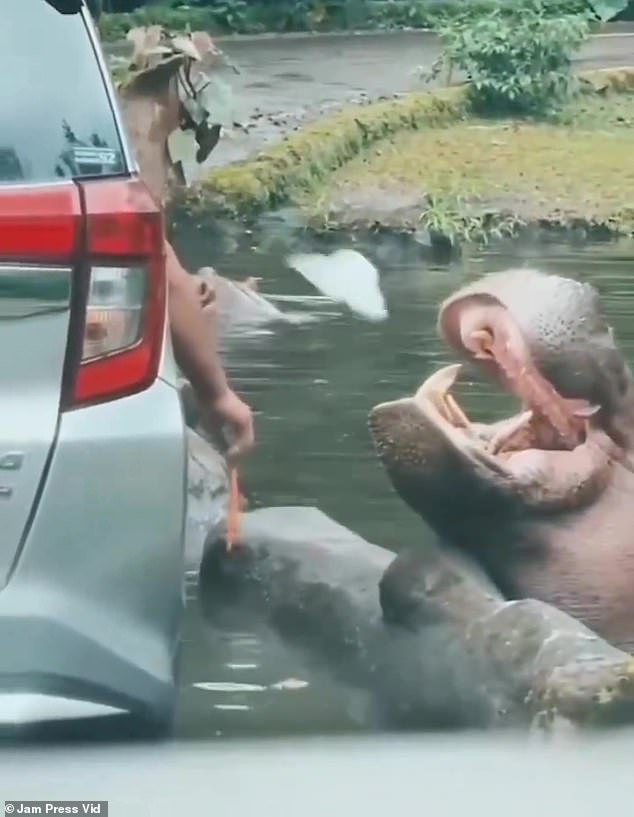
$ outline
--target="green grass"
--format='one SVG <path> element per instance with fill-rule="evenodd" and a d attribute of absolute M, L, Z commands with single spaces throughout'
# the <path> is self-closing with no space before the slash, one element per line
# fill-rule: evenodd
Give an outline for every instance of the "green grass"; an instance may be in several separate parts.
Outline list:
<path fill-rule="evenodd" d="M 294 199 L 314 221 L 330 224 L 347 216 L 333 217 L 333 212 L 341 213 L 341 201 L 362 200 L 364 189 L 369 203 L 379 196 L 389 200 L 425 201 L 417 215 L 429 225 L 441 229 L 460 220 L 476 228 L 483 217 L 520 223 L 544 221 L 565 226 L 581 222 L 629 234 L 634 233 L 634 92 L 583 96 L 581 102 L 565 111 L 559 122 L 544 123 L 508 120 L 465 119 L 444 126 L 397 133 L 374 144 L 330 175 L 321 188 Z"/>
<path fill-rule="evenodd" d="M 423 224 L 444 234 L 453 233 L 459 238 L 487 237 L 497 230 L 512 232 L 524 222 L 548 222 L 549 226 L 600 228 L 601 232 L 634 233 L 634 164 L 632 153 L 634 118 L 634 68 L 583 72 L 587 91 L 553 123 L 478 119 L 469 114 L 464 86 L 408 95 L 392 101 L 350 107 L 309 126 L 266 149 L 252 159 L 211 170 L 200 183 L 173 202 L 177 207 L 206 217 L 217 214 L 251 217 L 261 211 L 283 205 L 300 206 L 313 227 L 365 227 L 377 224 L 390 228 L 411 229 Z"/>
<path fill-rule="evenodd" d="M 399 132 L 448 125 L 465 115 L 464 95 L 457 89 L 444 89 L 433 94 L 424 93 L 366 106 L 353 106 L 308 127 L 266 150 L 252 160 L 233 164 L 211 171 L 201 185 L 188 195 L 189 206 L 209 207 L 232 214 L 246 214 L 296 200 L 327 180 L 332 173 L 376 142 Z"/>

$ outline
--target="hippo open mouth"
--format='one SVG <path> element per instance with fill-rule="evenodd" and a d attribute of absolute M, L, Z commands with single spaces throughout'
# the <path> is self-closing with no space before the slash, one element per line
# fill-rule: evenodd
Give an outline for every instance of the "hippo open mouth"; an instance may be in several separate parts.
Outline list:
<path fill-rule="evenodd" d="M 494 424 L 471 422 L 451 393 L 463 363 L 445 367 L 432 374 L 412 395 L 376 406 L 370 411 L 369 426 L 379 457 L 397 494 L 433 528 L 443 545 L 478 563 L 506 599 L 536 598 L 560 608 L 613 643 L 634 650 L 634 603 L 631 589 L 634 570 L 634 536 L 631 511 L 634 483 L 634 378 L 605 318 L 596 289 L 579 281 L 528 269 L 511 269 L 475 280 L 447 299 L 439 309 L 439 332 L 451 349 L 519 401 L 519 414 Z M 396 560 L 389 579 L 399 591 L 408 580 L 408 562 Z"/>
<path fill-rule="evenodd" d="M 466 465 L 471 464 L 474 478 L 488 479 L 489 488 L 496 487 L 499 493 L 518 497 L 526 507 L 557 510 L 577 508 L 597 495 L 605 483 L 612 445 L 601 429 L 592 426 L 589 419 L 598 409 L 573 402 L 569 404 L 555 392 L 559 400 L 544 404 L 537 402 L 525 405 L 520 413 L 497 423 L 488 424 L 471 421 L 450 392 L 462 368 L 462 364 L 453 364 L 442 368 L 427 378 L 411 399 L 411 409 L 420 413 L 421 432 L 430 447 L 438 436 L 443 436 L 446 445 L 452 445 L 461 453 Z M 542 385 L 523 374 L 523 382 L 526 391 L 540 390 Z M 377 420 L 383 409 L 396 404 L 384 404 L 376 409 L 370 424 L 376 436 Z M 385 450 L 384 441 L 378 448 Z"/>
<path fill-rule="evenodd" d="M 509 280 L 523 290 L 527 280 L 534 285 L 526 290 L 524 304 L 517 296 L 517 288 L 499 273 L 461 290 L 442 304 L 439 313 L 439 331 L 449 346 L 468 361 L 476 365 L 494 383 L 520 400 L 519 414 L 492 424 L 472 422 L 450 392 L 461 370 L 461 363 L 444 367 L 427 378 L 413 396 L 375 406 L 368 421 L 380 457 L 399 493 L 413 508 L 444 531 L 459 507 L 459 515 L 498 513 L 550 512 L 577 509 L 594 500 L 607 484 L 610 466 L 618 448 L 602 426 L 603 406 L 592 391 L 585 388 L 577 357 L 580 338 L 570 330 L 570 324 L 559 320 L 556 333 L 548 322 L 549 301 L 535 304 L 529 300 L 541 295 L 534 287 L 545 279 L 566 282 L 573 287 L 584 287 L 574 282 L 527 271 L 518 271 Z M 589 326 L 587 315 L 580 314 L 576 320 Z M 567 368 L 561 351 L 571 350 Z M 552 380 L 564 386 L 565 395 Z M 559 355 L 556 365 L 547 365 Z"/>
<path fill-rule="evenodd" d="M 564 398 L 540 372 L 533 361 L 528 344 L 519 326 L 508 309 L 495 298 L 486 293 L 468 293 L 463 296 L 454 298 L 444 304 L 439 314 L 439 328 L 446 341 L 457 351 L 476 362 L 493 380 L 520 399 L 525 410 L 520 416 L 503 425 L 495 434 L 495 453 L 501 453 L 504 446 L 509 449 L 519 434 L 520 448 L 559 449 L 573 449 L 585 440 L 587 429 L 587 420 L 600 410 L 600 406 L 590 404 L 588 400 Z"/>

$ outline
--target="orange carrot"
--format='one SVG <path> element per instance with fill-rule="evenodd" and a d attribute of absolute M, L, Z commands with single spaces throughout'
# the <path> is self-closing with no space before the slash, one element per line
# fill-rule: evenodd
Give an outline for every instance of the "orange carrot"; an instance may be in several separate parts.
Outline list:
<path fill-rule="evenodd" d="M 234 545 L 239 538 L 240 518 L 240 494 L 236 467 L 231 467 L 230 472 L 230 484 L 229 505 L 227 527 L 227 552 L 231 551 Z"/>

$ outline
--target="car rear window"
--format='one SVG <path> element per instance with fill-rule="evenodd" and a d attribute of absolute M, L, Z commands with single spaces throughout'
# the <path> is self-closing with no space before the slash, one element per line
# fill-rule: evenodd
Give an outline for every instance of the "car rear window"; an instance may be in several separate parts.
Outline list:
<path fill-rule="evenodd" d="M 35 183 L 82 177 L 112 175 L 125 171 L 125 162 L 116 122 L 85 23 L 80 14 L 62 14 L 45 0 L 1 0 L 0 51 L 0 184 Z"/>

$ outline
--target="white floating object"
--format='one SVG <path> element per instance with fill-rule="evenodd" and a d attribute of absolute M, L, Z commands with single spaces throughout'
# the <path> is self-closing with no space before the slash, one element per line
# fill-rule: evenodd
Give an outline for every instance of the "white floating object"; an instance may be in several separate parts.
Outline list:
<path fill-rule="evenodd" d="M 369 320 L 376 321 L 385 320 L 388 316 L 386 304 L 380 288 L 378 271 L 367 259 L 355 250 L 341 249 L 329 255 L 313 253 L 291 255 L 287 259 L 287 264 L 298 272 L 324 295 L 334 301 L 345 304 L 354 312 Z"/>
<path fill-rule="evenodd" d="M 251 707 L 247 705 L 239 704 L 214 704 L 213 708 L 218 710 L 227 711 L 250 711 Z"/>
<path fill-rule="evenodd" d="M 216 692 L 261 692 L 266 690 L 266 687 L 257 684 L 253 684 L 230 682 L 200 682 L 192 684 L 194 687 L 205 691 Z"/>
<path fill-rule="evenodd" d="M 308 682 L 297 678 L 289 678 L 270 685 L 272 689 L 283 691 L 288 690 L 294 690 L 303 689 L 309 686 Z"/>

